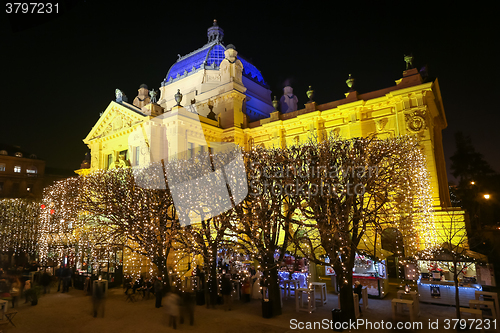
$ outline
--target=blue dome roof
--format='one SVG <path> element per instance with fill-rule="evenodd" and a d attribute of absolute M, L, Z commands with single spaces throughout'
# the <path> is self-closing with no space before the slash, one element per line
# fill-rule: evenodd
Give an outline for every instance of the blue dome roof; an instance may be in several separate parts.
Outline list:
<path fill-rule="evenodd" d="M 184 56 L 179 58 L 175 64 L 170 69 L 164 81 L 162 82 L 162 86 L 164 86 L 176 81 L 176 80 L 184 77 L 196 72 L 201 69 L 218 69 L 222 61 L 225 57 L 223 52 L 227 49 L 219 40 L 215 40 L 208 43 L 203 47 Z M 244 76 L 258 83 L 263 86 L 268 87 L 268 86 L 259 70 L 249 62 L 245 60 L 242 57 L 238 56 L 237 57 L 242 63 L 244 68 L 243 71 Z"/>

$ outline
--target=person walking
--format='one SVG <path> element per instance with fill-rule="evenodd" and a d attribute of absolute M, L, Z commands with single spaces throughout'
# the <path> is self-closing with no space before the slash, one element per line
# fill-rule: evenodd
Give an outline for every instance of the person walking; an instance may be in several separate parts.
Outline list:
<path fill-rule="evenodd" d="M 221 286 L 221 294 L 223 295 L 224 309 L 226 311 L 230 311 L 232 302 L 231 295 L 232 288 L 231 279 L 231 275 L 228 273 L 223 276 Z"/>
<path fill-rule="evenodd" d="M 26 280 L 24 287 L 24 289 L 23 291 L 25 295 L 25 303 L 29 303 L 27 302 L 32 299 L 30 297 L 28 292 L 28 294 L 25 293 L 30 289 L 31 289 L 31 282 L 30 280 Z"/>
<path fill-rule="evenodd" d="M 11 292 L 10 292 L 12 299 L 12 307 L 14 308 L 20 294 L 21 287 L 21 283 L 18 277 L 16 275 L 14 278 L 13 276 L 13 281 L 11 285 Z"/>
<path fill-rule="evenodd" d="M 172 326 L 174 330 L 175 328 L 176 330 L 176 323 L 177 319 L 180 315 L 180 301 L 181 301 L 180 297 L 176 291 L 172 292 L 171 290 L 167 295 L 166 299 L 167 311 L 169 315 L 169 326 Z"/>
<path fill-rule="evenodd" d="M 251 288 L 251 282 L 250 278 L 246 278 L 244 281 L 242 289 L 243 289 L 243 294 L 245 303 L 246 302 L 250 302 Z"/>
<path fill-rule="evenodd" d="M 51 277 L 48 272 L 45 271 L 42 275 L 41 279 L 41 283 L 44 289 L 44 294 L 50 293 L 50 289 Z"/>
<path fill-rule="evenodd" d="M 96 318 L 99 312 L 103 318 L 104 316 L 104 300 L 105 294 L 103 290 L 105 284 L 101 283 L 96 283 L 93 292 L 93 316 Z"/>
<path fill-rule="evenodd" d="M 189 319 L 189 323 L 191 326 L 194 325 L 194 318 L 195 298 L 194 293 L 188 292 L 182 292 L 181 303 L 180 324 L 183 324 L 184 320 L 185 317 Z"/>
<path fill-rule="evenodd" d="M 163 285 L 161 276 L 159 276 L 155 282 L 154 285 L 154 291 L 156 300 L 155 307 L 158 308 L 162 307 L 162 297 Z"/>
<path fill-rule="evenodd" d="M 360 306 L 359 303 L 362 299 L 362 287 L 363 287 L 359 281 L 355 281 L 355 285 L 353 289 L 353 293 L 357 294 L 358 296 L 358 301 L 359 311 L 360 315 L 362 315 L 362 311 Z"/>
<path fill-rule="evenodd" d="M 71 281 L 71 271 L 68 265 L 65 265 L 63 271 L 62 271 L 63 289 L 62 293 L 69 292 L 69 285 Z"/>
<path fill-rule="evenodd" d="M 61 286 L 63 279 L 63 272 L 64 268 L 62 263 L 56 271 L 56 276 L 58 280 L 58 287 L 57 292 L 60 292 L 61 288 Z M 63 284 L 63 288 L 64 290 L 64 286 Z"/>

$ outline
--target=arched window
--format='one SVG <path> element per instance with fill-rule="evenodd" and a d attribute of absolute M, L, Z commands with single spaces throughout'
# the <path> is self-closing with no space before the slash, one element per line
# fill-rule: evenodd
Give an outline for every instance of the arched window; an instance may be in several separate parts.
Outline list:
<path fill-rule="evenodd" d="M 8 152 L 5 150 L 0 150 L 0 155 L 8 155 Z"/>
<path fill-rule="evenodd" d="M 15 155 L 17 157 L 21 157 L 19 158 L 23 157 L 23 154 L 20 152 L 16 152 Z"/>

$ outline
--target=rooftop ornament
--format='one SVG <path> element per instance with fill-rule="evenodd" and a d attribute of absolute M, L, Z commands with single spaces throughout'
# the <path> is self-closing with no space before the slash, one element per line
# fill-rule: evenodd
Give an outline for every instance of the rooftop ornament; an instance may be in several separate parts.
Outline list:
<path fill-rule="evenodd" d="M 355 83 L 355 77 L 354 79 L 350 73 L 349 76 L 347 80 L 346 79 L 346 83 L 349 88 L 349 92 L 350 92 L 354 91 L 353 87 Z"/>
<path fill-rule="evenodd" d="M 273 108 L 274 106 L 274 111 L 278 111 L 278 105 L 279 101 L 278 101 L 276 96 L 274 96 L 274 100 L 272 102 Z"/>
<path fill-rule="evenodd" d="M 414 58 L 412 54 L 408 55 L 406 55 L 404 56 L 404 60 L 406 63 L 406 70 L 413 68 L 413 62 Z"/>
<path fill-rule="evenodd" d="M 306 94 L 309 99 L 309 103 L 315 102 L 313 101 L 314 93 L 314 89 L 313 91 L 312 86 L 309 86 L 309 88 L 307 92 L 306 93 Z"/>
<path fill-rule="evenodd" d="M 214 19 L 212 27 L 208 28 L 207 32 L 208 42 L 216 41 L 221 42 L 223 38 L 224 34 L 223 29 L 222 29 L 218 26 L 217 21 L 218 20 Z"/>
<path fill-rule="evenodd" d="M 183 95 L 180 93 L 180 89 L 178 89 L 178 91 L 174 96 L 176 102 L 177 104 L 175 105 L 179 107 L 181 106 L 180 103 L 182 100 Z"/>

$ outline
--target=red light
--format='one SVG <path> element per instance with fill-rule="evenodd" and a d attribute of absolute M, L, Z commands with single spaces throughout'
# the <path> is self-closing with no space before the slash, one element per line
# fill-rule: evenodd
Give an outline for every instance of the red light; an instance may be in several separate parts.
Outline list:
<path fill-rule="evenodd" d="M 43 204 L 41 205 L 41 209 L 45 209 L 46 206 Z"/>
<path fill-rule="evenodd" d="M 52 209 L 50 210 L 50 214 L 54 214 L 55 211 Z"/>

